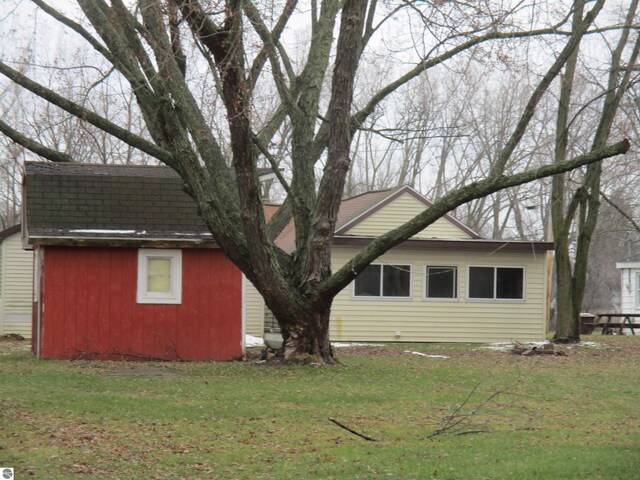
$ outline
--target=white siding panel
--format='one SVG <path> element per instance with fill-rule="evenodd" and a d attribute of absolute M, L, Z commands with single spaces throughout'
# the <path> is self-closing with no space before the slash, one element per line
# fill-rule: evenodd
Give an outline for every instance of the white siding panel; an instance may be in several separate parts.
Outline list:
<path fill-rule="evenodd" d="M 19 232 L 6 238 L 2 243 L 3 265 L 0 298 L 2 298 L 2 320 L 0 324 L 0 334 L 13 333 L 18 333 L 26 337 L 31 337 L 31 324 L 33 281 L 33 252 L 23 250 Z"/>
<path fill-rule="evenodd" d="M 638 278 L 638 274 L 640 273 L 640 269 L 636 268 L 623 268 L 621 271 L 621 311 L 624 313 L 640 313 L 640 307 L 637 302 Z"/>
<path fill-rule="evenodd" d="M 264 300 L 261 295 L 256 289 L 252 283 L 243 276 L 243 280 L 245 283 L 245 309 L 246 333 L 250 335 L 261 337 L 263 336 L 264 312 Z"/>
<path fill-rule="evenodd" d="M 379 236 L 401 225 L 415 216 L 425 210 L 425 206 L 410 194 L 405 193 L 390 203 L 379 210 L 347 232 L 348 235 L 363 236 Z M 447 220 L 441 218 L 413 237 L 418 239 L 439 238 L 469 238 L 469 235 Z"/>

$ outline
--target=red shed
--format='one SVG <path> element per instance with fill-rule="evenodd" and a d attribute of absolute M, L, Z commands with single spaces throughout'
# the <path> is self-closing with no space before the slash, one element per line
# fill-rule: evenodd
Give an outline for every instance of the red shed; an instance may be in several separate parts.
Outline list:
<path fill-rule="evenodd" d="M 28 161 L 25 165 L 23 234 L 26 243 L 33 245 L 35 254 L 34 279 L 33 351 L 40 358 L 150 359 L 179 360 L 227 360 L 243 355 L 242 274 L 216 245 L 199 216 L 194 202 L 182 189 L 182 183 L 176 173 L 166 167 L 36 163 Z"/>

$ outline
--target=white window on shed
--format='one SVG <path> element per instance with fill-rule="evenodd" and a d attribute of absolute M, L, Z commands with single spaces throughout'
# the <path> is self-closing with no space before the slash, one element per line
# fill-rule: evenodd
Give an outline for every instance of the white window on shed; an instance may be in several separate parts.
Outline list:
<path fill-rule="evenodd" d="M 139 249 L 138 254 L 137 302 L 145 304 L 181 304 L 182 276 L 182 259 L 181 250 L 145 249 Z"/>

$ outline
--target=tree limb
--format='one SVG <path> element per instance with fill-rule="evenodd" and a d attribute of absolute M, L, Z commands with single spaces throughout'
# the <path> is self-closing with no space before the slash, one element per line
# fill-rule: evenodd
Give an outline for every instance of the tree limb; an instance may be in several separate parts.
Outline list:
<path fill-rule="evenodd" d="M 257 28 L 256 30 L 264 41 L 264 44 L 262 49 L 255 58 L 250 69 L 250 78 L 249 82 L 252 89 L 255 88 L 258 78 L 271 49 L 276 48 L 280 54 L 281 58 L 289 79 L 290 85 L 293 86 L 296 78 L 295 73 L 288 55 L 279 41 L 280 36 L 294 11 L 299 0 L 287 0 L 282 12 L 273 30 L 269 32 L 261 18 L 257 9 L 252 1 L 247 0 L 244 5 L 245 11 L 250 20 Z"/>
<path fill-rule="evenodd" d="M 74 162 L 73 158 L 66 154 L 47 147 L 27 137 L 11 127 L 2 120 L 0 118 L 0 131 L 15 142 L 42 157 L 54 162 L 66 162 L 64 163 Z"/>
<path fill-rule="evenodd" d="M 607 203 L 632 225 L 635 230 L 640 234 L 640 225 L 633 218 L 633 217 L 623 210 L 608 197 L 605 193 L 600 190 L 600 194 L 605 201 Z"/>
<path fill-rule="evenodd" d="M 97 51 L 107 59 L 110 63 L 114 63 L 114 58 L 110 51 L 106 49 L 103 45 L 78 23 L 65 16 L 42 0 L 31 0 L 32 2 L 57 21 L 73 30 L 80 35 Z"/>
<path fill-rule="evenodd" d="M 38 83 L 34 81 L 0 61 L 0 73 L 19 85 L 47 101 L 57 106 L 78 118 L 82 119 L 103 130 L 111 135 L 169 165 L 175 164 L 172 154 L 157 145 L 138 136 L 95 113 L 71 101 Z"/>

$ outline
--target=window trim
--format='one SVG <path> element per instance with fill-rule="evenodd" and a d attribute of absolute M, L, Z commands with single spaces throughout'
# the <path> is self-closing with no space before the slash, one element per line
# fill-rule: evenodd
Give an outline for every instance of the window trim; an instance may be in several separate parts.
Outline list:
<path fill-rule="evenodd" d="M 380 295 L 375 296 L 371 295 L 356 295 L 355 290 L 357 277 L 352 282 L 352 298 L 356 299 L 375 300 L 400 300 L 404 301 L 413 299 L 413 264 L 407 263 L 382 263 L 381 262 L 368 264 L 371 265 L 377 265 L 381 266 L 380 279 Z M 398 265 L 409 266 L 409 295 L 405 296 L 387 296 L 383 295 L 384 268 L 387 266 L 391 267 Z"/>
<path fill-rule="evenodd" d="M 423 291 L 423 299 L 430 301 L 458 301 L 460 297 L 459 286 L 459 275 L 460 267 L 459 265 L 445 264 L 440 265 L 432 263 L 424 264 L 423 279 L 424 286 Z M 451 268 L 455 269 L 454 283 L 455 291 L 455 296 L 451 297 L 428 297 L 428 268 Z"/>
<path fill-rule="evenodd" d="M 137 304 L 182 304 L 182 251 L 179 249 L 146 249 L 142 248 L 138 250 L 137 287 Z M 150 292 L 148 289 L 148 260 L 151 258 L 167 258 L 171 260 L 170 269 L 171 292 L 167 293 L 159 292 Z"/>
<path fill-rule="evenodd" d="M 636 279 L 635 290 L 635 305 L 636 309 L 640 309 L 640 272 L 636 272 L 636 276 L 635 281 Z"/>
<path fill-rule="evenodd" d="M 524 266 L 514 265 L 478 265 L 474 264 L 472 265 L 468 265 L 467 269 L 466 288 L 466 299 L 470 301 L 489 302 L 509 302 L 513 303 L 524 302 L 526 299 L 526 269 Z M 521 269 L 522 273 L 522 298 L 500 298 L 496 297 L 497 287 L 497 268 Z M 493 298 L 474 297 L 470 297 L 471 283 L 470 269 L 475 267 L 484 268 L 494 268 Z"/>

